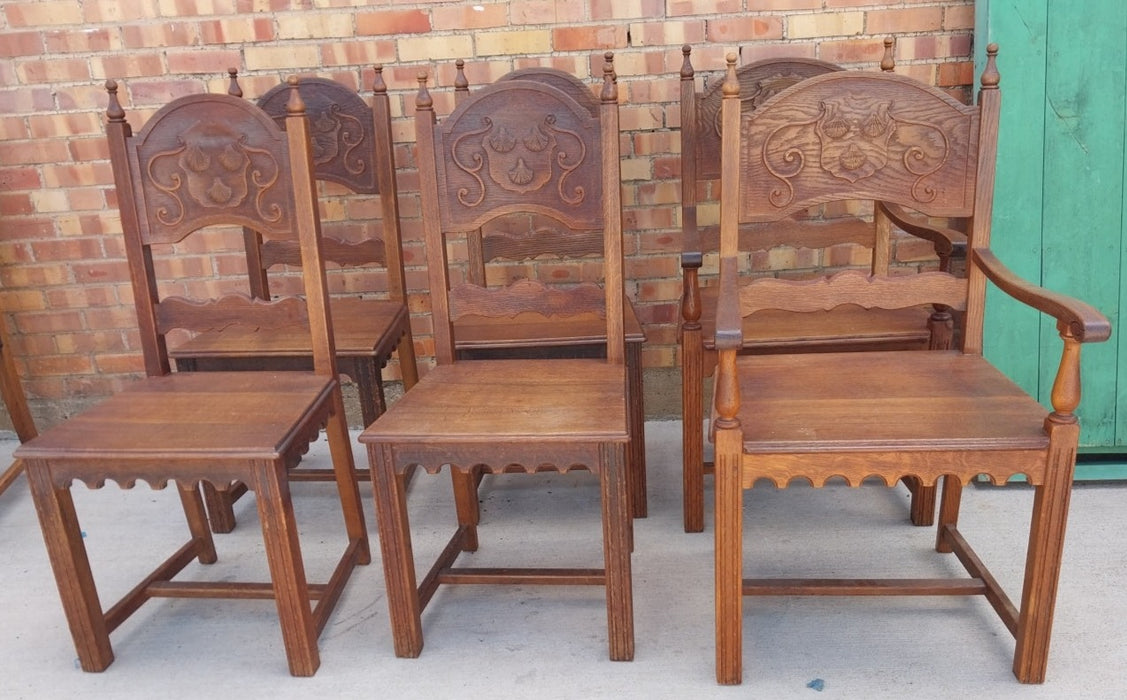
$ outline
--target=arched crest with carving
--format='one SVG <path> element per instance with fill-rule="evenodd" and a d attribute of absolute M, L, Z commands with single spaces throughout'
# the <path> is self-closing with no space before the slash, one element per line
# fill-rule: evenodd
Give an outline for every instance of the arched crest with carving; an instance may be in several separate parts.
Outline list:
<path fill-rule="evenodd" d="M 737 76 L 740 86 L 741 113 L 750 113 L 757 109 L 767 100 L 788 88 L 807 78 L 843 70 L 839 65 L 813 59 L 787 58 L 783 59 L 767 59 L 750 63 L 737 69 Z M 721 126 L 722 80 L 717 80 L 703 93 L 698 93 L 697 104 L 699 130 L 695 136 L 697 165 L 700 170 L 699 176 L 706 179 L 719 177 L 721 138 Z"/>
<path fill-rule="evenodd" d="M 334 81 L 321 78 L 302 78 L 299 83 L 299 91 L 305 104 L 310 124 L 314 166 L 316 178 L 340 183 L 360 193 L 379 193 L 376 170 L 372 161 L 374 152 L 372 144 L 375 137 L 371 107 L 355 92 Z M 287 85 L 278 85 L 263 95 L 258 101 L 259 106 L 281 124 L 284 120 L 288 89 Z"/>
<path fill-rule="evenodd" d="M 809 79 L 786 90 L 743 119 L 742 219 L 774 219 L 831 198 L 841 198 L 843 185 L 849 197 L 896 202 L 935 216 L 968 215 L 972 206 L 973 178 L 968 182 L 963 176 L 977 149 L 977 113 L 941 92 L 890 74 L 870 74 L 860 81 L 853 75 L 848 89 L 840 89 L 839 73 Z"/>
<path fill-rule="evenodd" d="M 446 205 L 448 219 L 457 227 L 474 228 L 496 216 L 515 211 L 535 211 L 558 219 L 571 228 L 587 229 L 600 227 L 601 176 L 600 171 L 601 154 L 598 136 L 599 123 L 584 106 L 551 85 L 511 79 L 488 87 L 465 100 L 441 126 L 442 145 L 438 156 L 442 186 L 457 196 Z M 519 111 L 511 109 L 512 103 L 523 106 Z"/>
<path fill-rule="evenodd" d="M 198 228 L 220 223 L 249 224 L 266 234 L 283 235 L 292 232 L 290 192 L 278 181 L 288 157 L 285 134 L 258 110 L 238 97 L 210 94 L 203 99 L 196 97 L 191 103 L 176 101 L 159 110 L 134 139 L 137 158 L 133 167 L 140 169 L 135 178 L 140 191 L 135 194 L 143 205 L 143 236 L 146 243 L 174 243 Z"/>

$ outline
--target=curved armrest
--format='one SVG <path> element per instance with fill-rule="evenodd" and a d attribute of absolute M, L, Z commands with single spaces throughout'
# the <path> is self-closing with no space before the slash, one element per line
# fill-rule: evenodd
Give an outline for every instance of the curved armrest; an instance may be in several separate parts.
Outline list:
<path fill-rule="evenodd" d="M 879 201 L 875 203 L 879 211 L 890 219 L 895 226 L 916 237 L 931 241 L 935 246 L 938 255 L 949 255 L 957 248 L 966 244 L 966 234 L 947 227 L 939 226 L 930 223 L 901 206 L 896 204 Z"/>
<path fill-rule="evenodd" d="M 1000 289 L 1015 299 L 1057 319 L 1059 329 L 1067 327 L 1077 342 L 1104 342 L 1110 337 L 1111 327 L 1109 320 L 1095 308 L 1077 299 L 1041 288 L 1024 280 L 1011 271 L 988 249 L 973 250 L 974 259 L 991 281 Z"/>
<path fill-rule="evenodd" d="M 743 342 L 739 287 L 738 262 L 736 258 L 721 258 L 719 269 L 719 295 L 717 309 L 715 339 L 716 350 L 741 349 Z"/>

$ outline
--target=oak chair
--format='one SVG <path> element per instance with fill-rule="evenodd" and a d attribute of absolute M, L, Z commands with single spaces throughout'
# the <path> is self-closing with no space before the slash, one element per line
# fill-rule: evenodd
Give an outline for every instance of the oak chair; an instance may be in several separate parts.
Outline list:
<path fill-rule="evenodd" d="M 14 430 L 21 443 L 26 442 L 37 435 L 37 429 L 27 404 L 25 395 L 16 369 L 11 346 L 4 324 L 0 321 L 0 395 L 8 412 Z M 0 494 L 4 493 L 18 478 L 23 472 L 22 462 L 17 459 L 5 470 L 0 475 Z"/>
<path fill-rule="evenodd" d="M 839 72 L 809 78 L 774 96 L 741 121 L 734 55 L 729 57 L 723 96 L 720 293 L 715 340 L 719 354 L 711 429 L 716 451 L 715 544 L 717 679 L 726 685 L 741 681 L 742 596 L 777 595 L 983 595 L 1016 639 L 1013 672 L 1022 683 L 1043 682 L 1079 427 L 1074 411 L 1080 401 L 1080 346 L 1109 338 L 1110 323 L 1089 305 L 1021 281 L 996 258 L 989 246 L 999 102 L 996 46 L 990 45 L 977 105 L 963 105 L 937 89 L 894 74 Z M 742 544 L 743 491 L 763 478 L 782 488 L 795 478 L 820 486 L 833 476 L 856 486 L 869 476 L 891 484 L 907 475 L 931 486 L 943 477 L 936 550 L 955 554 L 970 576 L 946 579 L 744 579 Z M 903 276 L 848 271 L 817 281 L 762 279 L 739 285 L 739 223 L 778 220 L 803 207 L 840 198 L 873 198 L 936 217 L 968 217 L 967 277 L 937 271 Z M 931 302 L 961 312 L 957 348 L 944 350 L 742 356 L 744 318 L 764 308 L 817 313 L 846 303 L 868 308 L 903 308 Z M 1000 484 L 1021 473 L 1035 488 L 1021 607 L 1015 606 L 957 528 L 962 485 L 981 474 Z M 982 357 L 986 280 L 1014 298 L 1056 318 L 1064 347 L 1049 412 Z"/>
<path fill-rule="evenodd" d="M 100 404 L 44 432 L 15 451 L 24 462 L 62 602 L 83 670 L 102 671 L 114 660 L 109 635 L 149 599 L 162 597 L 275 599 L 291 675 L 312 676 L 319 666 L 318 639 L 355 566 L 371 560 L 337 373 L 312 168 L 309 127 L 295 80 L 290 82 L 285 131 L 269 115 L 244 100 L 229 95 L 194 95 L 174 100 L 155 113 L 141 130 L 134 134 L 117 97 L 117 85 L 110 80 L 107 132 L 141 341 L 146 376 Z M 70 491 L 73 480 L 98 489 L 110 478 L 126 489 L 143 479 L 156 489 L 175 481 L 188 523 L 191 539 L 109 609 L 102 609 Z M 269 301 L 238 294 L 200 300 L 166 294 L 176 286 L 178 266 L 160 255 L 204 229 L 245 225 L 271 238 L 297 238 L 302 249 L 302 293 Z M 177 329 L 204 331 L 233 323 L 309 335 L 315 363 L 309 371 L 171 372 L 165 336 Z M 271 580 L 265 583 L 174 581 L 191 562 L 214 563 L 217 558 L 198 485 L 242 481 L 255 493 Z M 327 584 L 307 583 L 287 474 L 325 427 L 347 534 L 345 549 Z"/>
<path fill-rule="evenodd" d="M 335 81 L 318 78 L 301 78 L 299 85 L 312 130 L 314 172 L 317 179 L 338 184 L 355 193 L 377 196 L 381 215 L 378 227 L 373 221 L 354 234 L 342 227 L 339 236 L 324 232 L 322 247 L 324 260 L 341 268 L 362 269 L 365 275 L 386 274 L 387 298 L 376 296 L 334 295 L 331 299 L 337 368 L 356 383 L 362 420 L 366 427 L 387 408 L 381 372 L 394 352 L 397 356 L 405 390 L 415 385 L 418 376 L 405 289 L 389 102 L 381 66 L 376 66 L 371 106 L 354 91 Z M 285 370 L 310 368 L 313 361 L 309 335 L 282 328 L 257 329 L 232 327 L 197 334 L 169 352 L 179 371 Z M 243 228 L 251 297 L 258 299 L 271 299 L 270 270 L 284 266 L 300 268 L 301 256 L 297 240 L 265 240 L 259 231 Z M 216 488 L 207 485 L 204 492 L 214 532 L 230 532 L 235 525 L 233 502 L 245 492 L 245 485 L 235 484 Z M 281 84 L 265 93 L 256 104 L 284 126 L 288 86 Z M 331 469 L 294 469 L 290 480 L 333 480 Z M 230 95 L 243 96 L 232 69 Z M 367 470 L 358 472 L 358 478 L 367 479 Z"/>
<path fill-rule="evenodd" d="M 605 324 L 599 316 L 577 314 L 544 322 L 543 317 L 532 315 L 503 318 L 465 316 L 454 321 L 454 340 L 457 353 L 461 359 L 604 357 L 606 349 Z M 466 235 L 468 258 L 466 273 L 471 282 L 484 287 L 491 282 L 487 268 L 490 263 L 509 263 L 508 267 L 498 267 L 498 271 L 507 275 L 500 283 L 511 284 L 517 275 L 527 272 L 524 267 L 513 271 L 513 266 L 546 259 L 551 263 L 558 261 L 580 261 L 585 265 L 603 254 L 602 232 L 596 231 L 577 233 L 560 230 L 560 224 L 547 215 L 521 213 L 495 219 Z M 642 352 L 645 334 L 632 303 L 626 298 L 624 307 L 626 363 L 628 378 L 627 408 L 631 440 L 628 450 L 628 473 L 633 515 L 644 518 L 647 513 Z M 586 108 L 597 118 L 600 104 L 591 87 L 567 72 L 545 67 L 531 67 L 512 71 L 497 80 L 529 80 L 544 83 L 560 89 Z M 469 94 L 469 85 L 464 73 L 464 62 L 459 59 L 456 63 L 455 99 L 457 104 Z"/>
<path fill-rule="evenodd" d="M 685 45 L 681 73 L 682 226 L 683 230 L 681 324 L 679 336 L 682 383 L 683 436 L 683 515 L 685 532 L 699 532 L 704 530 L 704 476 L 713 472 L 713 462 L 705 460 L 703 426 L 704 378 L 712 375 L 716 367 L 715 326 L 717 286 L 702 286 L 700 276 L 706 253 L 716 252 L 719 244 L 718 228 L 698 226 L 698 204 L 720 177 L 722 83 L 716 83 L 703 92 L 696 91 L 690 46 Z M 942 348 L 951 345 L 953 323 L 950 311 L 923 306 L 903 309 L 870 309 L 842 307 L 813 315 L 774 310 L 763 311 L 744 322 L 742 353 L 755 354 Z M 761 256 L 777 246 L 815 250 L 851 243 L 869 249 L 871 272 L 883 275 L 889 273 L 892 237 L 891 220 L 878 205 L 871 221 L 853 215 L 812 218 L 807 210 L 771 224 L 747 224 L 740 227 L 740 251 Z M 806 78 L 843 70 L 837 65 L 813 59 L 775 58 L 752 62 L 737 69 L 742 113 L 749 114 L 773 95 Z M 933 242 L 941 270 L 948 270 L 952 254 L 966 241 L 964 235 L 951 229 L 922 226 L 906 212 L 898 212 L 909 233 Z M 911 520 L 919 526 L 933 523 L 936 494 L 934 489 L 906 480 L 912 493 Z M 894 70 L 893 39 L 885 39 L 881 69 L 886 72 Z"/>
<path fill-rule="evenodd" d="M 403 658 L 419 656 L 423 645 L 421 614 L 440 584 L 600 585 L 605 588 L 611 660 L 632 660 L 634 646 L 630 557 L 632 524 L 626 468 L 627 424 L 618 113 L 611 55 L 607 54 L 598 117 L 566 93 L 540 81 L 503 80 L 465 97 L 448 118 L 437 124 L 423 74 L 416 102 L 416 129 L 437 365 L 359 437 L 368 446 L 395 653 Z M 479 513 L 475 481 L 477 472 L 531 474 L 543 471 L 567 471 L 580 466 L 598 475 L 601 495 L 604 567 L 596 569 L 454 567 L 459 554 L 477 550 Z M 502 288 L 486 288 L 452 277 L 446 253 L 447 239 L 481 227 L 492 218 L 522 211 L 550 216 L 582 237 L 588 230 L 602 233 L 604 283 L 559 287 L 524 278 Z M 574 314 L 594 314 L 602 318 L 606 358 L 464 360 L 458 358 L 453 335 L 457 320 L 468 315 L 509 318 L 522 314 L 537 314 L 548 321 Z M 428 573 L 417 584 L 406 504 L 403 472 L 417 464 L 432 473 L 450 464 L 457 512 L 457 530 Z"/>

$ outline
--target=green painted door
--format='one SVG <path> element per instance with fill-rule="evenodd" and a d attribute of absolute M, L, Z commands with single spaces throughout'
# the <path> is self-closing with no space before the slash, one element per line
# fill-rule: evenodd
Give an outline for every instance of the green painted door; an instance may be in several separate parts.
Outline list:
<path fill-rule="evenodd" d="M 1111 318 L 1114 332 L 1111 341 L 1083 348 L 1084 395 L 1079 410 L 1086 463 L 1077 474 L 1082 478 L 1127 477 L 1127 334 L 1119 322 L 1127 305 L 1127 43 L 1127 2 L 1120 0 L 979 0 L 976 6 L 976 64 L 980 75 L 988 42 L 999 43 L 1002 101 L 992 246 L 1004 262 L 1027 279 L 1086 300 Z M 1021 307 L 993 288 L 988 299 L 986 356 L 1047 405 L 1062 346 L 1053 319 Z M 1101 455 L 1111 455 L 1112 466 L 1099 464 Z"/>

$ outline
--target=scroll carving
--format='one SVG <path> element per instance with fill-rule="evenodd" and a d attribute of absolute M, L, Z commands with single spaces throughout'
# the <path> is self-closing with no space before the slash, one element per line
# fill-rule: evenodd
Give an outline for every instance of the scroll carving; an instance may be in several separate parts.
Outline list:
<path fill-rule="evenodd" d="M 330 104 L 322 111 L 311 116 L 311 132 L 314 166 L 321 166 L 338 160 L 344 170 L 353 175 L 359 175 L 365 172 L 369 166 L 363 150 L 358 150 L 366 138 L 363 125 L 359 119 L 343 111 L 339 104 Z"/>
<path fill-rule="evenodd" d="M 933 124 L 918 120 L 899 110 L 895 99 L 852 93 L 821 99 L 818 114 L 795 115 L 770 131 L 762 141 L 759 156 L 765 169 L 774 177 L 775 183 L 767 194 L 772 207 L 785 208 L 795 203 L 797 178 L 809 174 L 809 168 L 816 168 L 834 178 L 854 185 L 878 176 L 905 182 L 906 197 L 916 204 L 926 204 L 937 199 L 937 188 L 930 178 L 950 163 L 954 149 L 943 129 Z"/>
<path fill-rule="evenodd" d="M 164 226 L 175 227 L 194 217 L 204 217 L 220 213 L 241 214 L 273 225 L 281 222 L 285 212 L 273 194 L 283 170 L 272 152 L 251 145 L 246 136 L 233 127 L 218 120 L 203 120 L 193 124 L 176 135 L 177 146 L 154 153 L 144 164 L 149 183 L 161 194 L 149 191 L 159 200 L 152 209 L 156 222 Z"/>
<path fill-rule="evenodd" d="M 456 167 L 474 180 L 476 191 L 468 187 L 460 187 L 457 192 L 458 201 L 468 207 L 476 207 L 485 200 L 492 183 L 509 192 L 523 194 L 540 190 L 554 180 L 559 199 L 570 205 L 581 205 L 587 196 L 584 186 L 570 182 L 569 176 L 585 162 L 588 148 L 578 133 L 560 126 L 555 115 L 549 114 L 531 123 L 517 115 L 481 116 L 481 127 L 458 136 L 451 149 L 451 158 Z"/>

